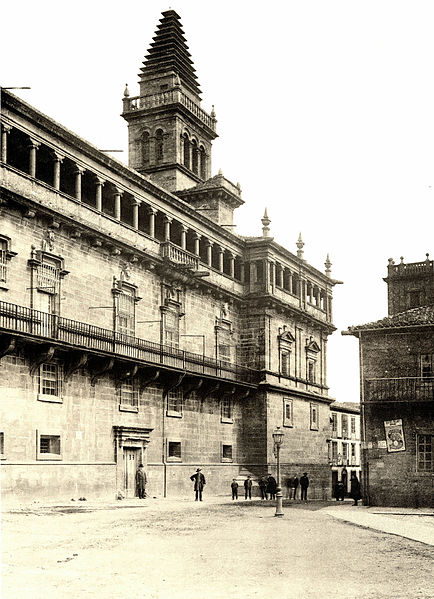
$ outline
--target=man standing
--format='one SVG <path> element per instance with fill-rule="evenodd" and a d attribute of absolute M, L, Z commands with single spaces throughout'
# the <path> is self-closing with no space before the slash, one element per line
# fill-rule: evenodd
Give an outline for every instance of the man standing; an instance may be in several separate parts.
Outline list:
<path fill-rule="evenodd" d="M 145 491 L 147 480 L 146 473 L 145 471 L 142 463 L 141 462 L 136 472 L 136 478 L 135 476 L 136 483 L 137 495 L 140 499 L 144 499 L 146 495 Z"/>
<path fill-rule="evenodd" d="M 301 493 L 301 500 L 303 500 L 307 501 L 307 490 L 309 486 L 309 480 L 306 471 L 300 479 Z"/>
<path fill-rule="evenodd" d="M 299 484 L 299 480 L 296 474 L 293 478 L 292 480 L 293 494 L 294 501 L 296 499 L 297 489 Z"/>
<path fill-rule="evenodd" d="M 259 480 L 259 485 L 261 494 L 261 498 L 262 500 L 266 500 L 268 499 L 267 494 L 267 483 L 265 479 L 266 478 L 262 476 Z"/>
<path fill-rule="evenodd" d="M 267 493 L 270 495 L 269 500 L 276 499 L 277 485 L 276 479 L 270 474 L 268 474 L 267 485 Z"/>
<path fill-rule="evenodd" d="M 236 499 L 237 501 L 238 499 L 238 484 L 235 479 L 234 478 L 231 484 L 232 494 L 232 500 Z"/>
<path fill-rule="evenodd" d="M 202 473 L 200 468 L 198 468 L 195 474 L 190 477 L 190 481 L 194 481 L 195 501 L 199 501 L 198 500 L 202 501 L 202 494 L 204 486 L 206 483 L 204 475 Z"/>
<path fill-rule="evenodd" d="M 250 474 L 244 482 L 245 494 L 245 498 L 247 501 L 248 497 L 251 501 L 251 498 L 252 482 Z"/>

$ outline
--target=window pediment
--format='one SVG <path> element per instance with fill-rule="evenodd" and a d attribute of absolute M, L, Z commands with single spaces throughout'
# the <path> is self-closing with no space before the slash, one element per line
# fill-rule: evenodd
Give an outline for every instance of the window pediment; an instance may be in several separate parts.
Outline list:
<path fill-rule="evenodd" d="M 306 348 L 305 346 L 306 353 L 317 354 L 321 351 L 321 349 L 315 340 L 312 339 L 312 337 L 306 341 Z"/>
<path fill-rule="evenodd" d="M 278 339 L 279 337 L 281 343 L 283 343 L 287 345 L 290 345 L 295 342 L 295 338 L 290 331 L 284 331 L 283 333 L 278 336 Z"/>

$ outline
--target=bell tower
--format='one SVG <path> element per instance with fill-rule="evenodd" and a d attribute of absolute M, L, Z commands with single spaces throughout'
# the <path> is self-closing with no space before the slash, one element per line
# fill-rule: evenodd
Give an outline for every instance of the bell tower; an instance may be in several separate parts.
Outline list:
<path fill-rule="evenodd" d="M 131 97 L 127 86 L 124 93 L 122 117 L 128 122 L 129 140 L 129 167 L 149 176 L 156 183 L 172 192 L 189 189 L 209 179 L 211 175 L 211 152 L 212 140 L 216 138 L 216 120 L 214 110 L 209 115 L 201 108 L 200 89 L 178 14 L 173 9 L 162 13 L 162 17 L 141 69 L 139 84 L 139 96 Z"/>

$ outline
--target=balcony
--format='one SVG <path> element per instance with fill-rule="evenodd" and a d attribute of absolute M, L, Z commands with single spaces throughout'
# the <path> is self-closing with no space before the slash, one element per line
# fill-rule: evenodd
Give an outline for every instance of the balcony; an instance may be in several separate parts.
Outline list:
<path fill-rule="evenodd" d="M 392 378 L 370 379 L 365 380 L 366 392 L 366 401 L 391 403 L 398 402 L 419 402 L 434 401 L 434 377 L 403 377 L 401 378 Z"/>
<path fill-rule="evenodd" d="M 9 303 L 0 302 L 0 332 L 33 338 L 39 341 L 45 340 L 74 349 L 115 356 L 136 361 L 146 366 L 153 365 L 183 371 L 188 373 L 222 379 L 252 386 L 259 382 L 259 374 L 256 370 L 164 345 L 105 329 L 95 326 Z"/>
<path fill-rule="evenodd" d="M 199 257 L 181 248 L 170 241 L 160 243 L 160 253 L 163 258 L 168 258 L 172 262 L 190 267 L 194 270 L 198 270 L 199 266 Z"/>

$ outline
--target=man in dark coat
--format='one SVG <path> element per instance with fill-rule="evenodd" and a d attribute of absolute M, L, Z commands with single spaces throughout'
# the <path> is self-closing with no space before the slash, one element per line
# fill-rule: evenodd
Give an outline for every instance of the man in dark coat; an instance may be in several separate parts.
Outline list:
<path fill-rule="evenodd" d="M 232 500 L 237 499 L 238 501 L 238 484 L 234 478 L 231 484 L 232 494 Z"/>
<path fill-rule="evenodd" d="M 259 486 L 261 494 L 261 498 L 262 500 L 266 500 L 268 499 L 267 494 L 267 480 L 266 482 L 265 477 L 262 476 L 259 480 Z"/>
<path fill-rule="evenodd" d="M 270 474 L 268 474 L 267 483 L 267 492 L 269 495 L 269 499 L 276 499 L 277 484 L 275 478 Z"/>
<path fill-rule="evenodd" d="M 249 474 L 247 478 L 244 482 L 245 496 L 246 501 L 248 498 L 251 499 L 252 483 L 251 477 Z"/>
<path fill-rule="evenodd" d="M 344 501 L 345 493 L 345 491 L 344 486 L 342 481 L 337 481 L 334 491 L 336 500 L 337 501 L 341 500 Z"/>
<path fill-rule="evenodd" d="M 301 493 L 301 500 L 303 500 L 307 501 L 307 490 L 309 486 L 309 479 L 306 471 L 300 479 Z"/>
<path fill-rule="evenodd" d="M 297 489 L 299 484 L 299 480 L 296 474 L 293 478 L 292 480 L 293 496 L 294 501 L 296 499 Z"/>
<path fill-rule="evenodd" d="M 143 464 L 140 464 L 136 472 L 136 476 L 135 476 L 137 495 L 140 499 L 145 498 L 146 494 L 145 489 L 147 481 L 146 473 L 144 469 Z"/>
<path fill-rule="evenodd" d="M 195 501 L 199 501 L 198 500 L 202 501 L 202 494 L 204 487 L 206 483 L 204 475 L 202 473 L 200 468 L 198 468 L 195 474 L 190 477 L 190 481 L 194 481 Z"/>
<path fill-rule="evenodd" d="M 354 505 L 356 506 L 358 505 L 358 501 L 362 498 L 361 493 L 361 488 L 360 483 L 355 473 L 352 473 L 350 483 L 350 495 L 354 501 Z"/>

